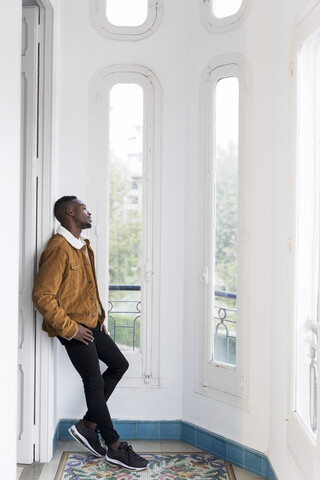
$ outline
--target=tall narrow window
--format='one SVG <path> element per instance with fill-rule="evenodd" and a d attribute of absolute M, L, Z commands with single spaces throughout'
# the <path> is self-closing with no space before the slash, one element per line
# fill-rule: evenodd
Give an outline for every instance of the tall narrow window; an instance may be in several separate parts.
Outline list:
<path fill-rule="evenodd" d="M 118 83 L 111 88 L 110 95 L 109 154 L 109 301 L 109 320 L 108 325 L 110 333 L 114 340 L 122 350 L 140 350 L 141 293 L 142 249 L 142 217 L 143 177 L 143 89 L 137 84 Z"/>
<path fill-rule="evenodd" d="M 320 210 L 320 155 L 319 150 L 320 138 L 320 31 L 319 29 L 303 42 L 300 49 L 299 56 L 298 87 L 298 157 L 297 180 L 297 223 L 296 274 L 296 411 L 311 434 L 316 434 L 317 428 L 317 375 L 319 304 L 319 286 Z"/>
<path fill-rule="evenodd" d="M 90 204 L 97 220 L 97 228 L 91 232 L 91 239 L 97 253 L 97 272 L 101 297 L 108 299 L 108 328 L 111 336 L 129 360 L 130 368 L 122 384 L 128 386 L 159 385 L 159 355 L 160 229 L 160 197 L 161 181 L 160 154 L 161 128 L 160 115 L 161 95 L 160 86 L 156 76 L 148 68 L 137 65 L 115 65 L 101 70 L 94 77 L 91 88 L 91 133 Z"/>
<path fill-rule="evenodd" d="M 95 26 L 102 34 L 110 38 L 120 40 L 138 40 L 149 36 L 156 31 L 161 21 L 162 5 L 162 0 L 151 1 L 149 0 L 91 0 L 91 9 L 92 19 Z"/>
<path fill-rule="evenodd" d="M 200 272 L 198 324 L 199 328 L 198 361 L 198 377 L 197 388 L 199 393 L 230 401 L 238 405 L 242 404 L 246 396 L 246 385 L 245 378 L 248 365 L 248 360 L 243 352 L 247 350 L 245 333 L 248 323 L 248 267 L 247 214 L 246 205 L 248 204 L 246 180 L 248 176 L 248 156 L 246 152 L 247 113 L 248 107 L 244 59 L 236 54 L 217 58 L 209 67 L 203 78 L 202 93 L 203 136 L 202 141 L 203 147 L 199 210 L 201 214 L 199 230 L 200 240 Z"/>
<path fill-rule="evenodd" d="M 214 338 L 212 347 L 212 360 L 234 365 L 236 364 L 236 324 L 237 312 L 236 305 L 237 293 L 238 219 L 238 129 L 239 107 L 239 83 L 237 77 L 227 77 L 219 80 L 216 85 L 214 98 L 215 106 L 214 130 L 213 135 L 215 139 L 213 162 L 214 190 L 214 257 L 215 261 L 214 272 L 215 283 L 214 296 L 213 334 Z"/>
<path fill-rule="evenodd" d="M 216 32 L 216 33 L 234 28 L 243 16 L 247 7 L 248 0 L 201 0 L 201 14 L 204 25 L 211 31 Z"/>

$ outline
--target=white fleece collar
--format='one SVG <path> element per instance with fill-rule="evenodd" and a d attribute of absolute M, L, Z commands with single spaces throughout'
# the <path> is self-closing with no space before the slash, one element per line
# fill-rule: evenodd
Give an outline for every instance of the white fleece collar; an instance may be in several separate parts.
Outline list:
<path fill-rule="evenodd" d="M 78 239 L 71 234 L 68 230 L 61 225 L 60 224 L 57 228 L 56 233 L 64 237 L 68 242 L 68 243 L 76 249 L 80 249 L 86 244 L 85 239 L 88 238 L 80 234 L 80 238 Z"/>

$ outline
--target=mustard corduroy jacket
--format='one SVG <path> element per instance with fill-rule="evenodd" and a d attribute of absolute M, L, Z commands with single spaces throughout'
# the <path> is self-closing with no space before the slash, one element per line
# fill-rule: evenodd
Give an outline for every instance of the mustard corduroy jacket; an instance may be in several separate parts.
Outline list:
<path fill-rule="evenodd" d="M 59 335 L 69 340 L 78 332 L 78 322 L 92 328 L 96 326 L 98 321 L 103 324 L 105 317 L 105 313 L 100 300 L 97 286 L 94 262 L 94 254 L 90 246 L 89 240 L 85 240 L 87 245 L 90 262 L 86 254 L 86 246 L 80 249 L 74 248 L 62 235 L 56 234 L 49 241 L 40 258 L 39 269 L 35 279 L 32 295 L 34 305 L 44 318 L 42 328 L 51 337 Z M 98 309 L 98 302 L 100 307 L 100 315 Z"/>

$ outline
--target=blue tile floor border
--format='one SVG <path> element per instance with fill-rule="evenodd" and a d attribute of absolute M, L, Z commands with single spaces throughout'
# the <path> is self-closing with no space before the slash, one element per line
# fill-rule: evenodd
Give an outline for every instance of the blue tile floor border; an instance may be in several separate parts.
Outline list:
<path fill-rule="evenodd" d="M 53 439 L 53 453 L 54 453 L 57 447 L 59 440 L 60 436 L 59 435 L 59 425 L 61 424 L 58 424 L 56 428 L 55 433 Z"/>
<path fill-rule="evenodd" d="M 115 428 L 121 437 L 130 440 L 151 440 L 155 441 L 168 440 L 176 440 L 183 441 L 253 473 L 270 480 L 277 480 L 277 477 L 266 455 L 256 450 L 249 448 L 202 428 L 188 422 L 177 420 L 166 421 L 118 420 L 113 420 Z M 59 423 L 53 441 L 54 451 L 59 439 L 70 439 L 68 429 L 79 420 L 63 419 Z"/>

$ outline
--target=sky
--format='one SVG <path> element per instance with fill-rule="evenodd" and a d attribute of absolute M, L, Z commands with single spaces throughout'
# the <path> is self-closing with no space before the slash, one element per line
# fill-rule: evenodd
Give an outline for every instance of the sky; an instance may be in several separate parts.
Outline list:
<path fill-rule="evenodd" d="M 134 126 L 143 126 L 143 90 L 138 84 L 130 83 L 119 83 L 112 87 L 110 95 L 110 146 L 113 152 L 119 157 L 125 158 L 128 151 L 128 141 L 134 130 Z M 220 79 L 217 83 L 215 100 L 216 106 L 214 125 L 216 132 L 216 136 L 217 146 L 224 149 L 228 147 L 229 141 L 237 146 L 238 142 L 239 112 L 239 86 L 238 79 L 234 77 Z"/>
<path fill-rule="evenodd" d="M 145 21 L 147 17 L 148 7 L 148 0 L 107 0 L 106 5 L 106 12 L 109 22 L 116 26 L 130 26 L 132 27 L 142 25 Z M 241 6 L 243 0 L 212 0 L 212 14 L 218 18 L 221 18 L 235 14 Z"/>
<path fill-rule="evenodd" d="M 112 87 L 110 95 L 110 147 L 117 157 L 126 158 L 130 148 L 129 141 L 130 138 L 133 134 L 135 126 L 143 126 L 143 92 L 142 87 L 137 84 L 129 83 L 119 83 Z M 141 153 L 142 151 L 142 136 L 141 138 Z M 135 144 L 135 148 L 139 147 Z"/>
<path fill-rule="evenodd" d="M 212 14 L 218 18 L 221 18 L 235 14 L 239 9 L 241 7 L 242 1 L 243 0 L 212 0 Z"/>
<path fill-rule="evenodd" d="M 148 0 L 107 0 L 106 5 L 106 9 L 107 17 L 110 23 L 117 26 L 137 26 L 143 24 L 146 19 L 147 15 L 148 7 Z"/>

